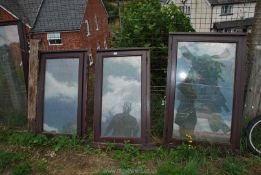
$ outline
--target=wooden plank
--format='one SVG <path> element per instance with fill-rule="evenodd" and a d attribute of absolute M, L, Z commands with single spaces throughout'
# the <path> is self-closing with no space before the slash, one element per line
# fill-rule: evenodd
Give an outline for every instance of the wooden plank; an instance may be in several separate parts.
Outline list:
<path fill-rule="evenodd" d="M 29 68 L 28 87 L 28 130 L 32 132 L 36 132 L 37 130 L 36 125 L 37 105 L 37 94 L 38 82 L 39 62 L 38 54 L 39 46 L 39 40 L 31 39 L 30 40 L 30 47 L 29 64 Z"/>

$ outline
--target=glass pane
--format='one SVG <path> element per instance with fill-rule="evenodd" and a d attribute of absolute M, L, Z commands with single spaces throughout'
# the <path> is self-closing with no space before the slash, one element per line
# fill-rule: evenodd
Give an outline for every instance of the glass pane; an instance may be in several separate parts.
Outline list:
<path fill-rule="evenodd" d="M 20 126 L 25 127 L 27 122 L 27 103 L 26 96 L 27 96 L 24 76 L 22 60 L 20 44 L 18 32 L 18 29 L 16 25 L 10 25 L 8 26 L 0 26 L 0 122 L 6 125 L 15 126 Z"/>
<path fill-rule="evenodd" d="M 175 98 L 173 136 L 174 138 L 185 139 L 190 135 L 195 140 L 215 141 L 216 142 L 226 143 L 230 141 L 232 114 L 233 102 L 234 80 L 235 67 L 236 47 L 236 43 L 218 43 L 196 42 L 179 42 L 178 45 L 177 68 L 176 73 L 176 83 Z"/>
<path fill-rule="evenodd" d="M 129 57 L 123 57 L 105 58 L 103 61 L 103 83 L 102 106 L 102 115 L 101 132 L 101 136 L 106 137 L 128 137 L 128 138 L 141 136 L 141 56 L 131 56 Z"/>
<path fill-rule="evenodd" d="M 72 134 L 76 134 L 77 128 L 77 121 L 78 99 L 78 85 L 79 59 L 75 59 L 47 59 L 46 63 L 44 98 L 44 124 L 43 128 L 45 132 L 59 133 Z"/>

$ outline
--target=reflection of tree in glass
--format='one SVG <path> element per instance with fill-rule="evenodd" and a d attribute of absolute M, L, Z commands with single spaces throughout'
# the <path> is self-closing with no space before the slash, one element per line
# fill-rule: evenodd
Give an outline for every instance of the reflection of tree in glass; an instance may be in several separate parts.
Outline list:
<path fill-rule="evenodd" d="M 195 105 L 195 100 L 197 97 L 196 93 L 192 86 L 192 80 L 188 78 L 186 78 L 183 82 L 178 85 L 178 88 L 181 93 L 179 97 L 180 103 L 178 107 L 176 116 L 175 121 L 175 123 L 179 125 L 179 129 L 180 135 L 182 138 L 185 138 L 187 133 L 188 134 L 193 135 L 193 134 L 197 120 Z"/>
<path fill-rule="evenodd" d="M 193 54 L 189 51 L 187 47 L 183 46 L 180 49 L 184 57 L 191 62 L 191 68 L 189 73 L 188 78 L 190 78 L 198 84 L 200 88 L 197 91 L 197 103 L 199 104 L 199 108 L 204 108 L 212 115 L 208 119 L 211 130 L 215 132 L 221 129 L 226 134 L 229 130 L 228 126 L 224 122 L 220 115 L 221 111 L 229 112 L 229 109 L 226 104 L 227 102 L 225 98 L 220 89 L 219 82 L 224 81 L 222 77 L 222 72 L 225 66 L 225 65 L 215 60 L 215 59 L 227 57 L 230 53 L 227 49 L 222 53 L 220 55 L 216 55 L 212 56 L 207 54 L 200 56 Z"/>
<path fill-rule="evenodd" d="M 134 137 L 138 136 L 139 127 L 137 122 L 136 118 L 130 115 L 131 109 L 131 103 L 125 102 L 123 106 L 123 112 L 114 115 L 107 128 L 106 131 L 107 134 L 112 132 L 112 134 L 109 134 L 110 136 L 119 137 Z"/>

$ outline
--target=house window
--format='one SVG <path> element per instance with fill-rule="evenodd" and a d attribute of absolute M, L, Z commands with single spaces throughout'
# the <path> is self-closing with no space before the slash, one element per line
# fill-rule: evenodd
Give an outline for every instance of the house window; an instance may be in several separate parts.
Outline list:
<path fill-rule="evenodd" d="M 232 5 L 223 5 L 221 8 L 221 15 L 231 15 L 232 13 Z"/>
<path fill-rule="evenodd" d="M 61 39 L 61 35 L 58 31 L 57 33 L 49 33 L 47 34 L 47 38 L 49 45 L 61 45 L 62 43 Z"/>
<path fill-rule="evenodd" d="M 131 50 L 127 51 L 115 50 L 97 51 L 96 74 L 97 77 L 96 82 L 95 101 L 96 107 L 95 105 L 94 124 L 95 122 L 94 128 L 95 142 L 104 142 L 111 141 L 115 143 L 124 143 L 124 141 L 128 140 L 132 143 L 146 144 L 149 128 L 149 116 L 148 112 L 149 96 L 149 63 L 148 50 L 137 50 L 135 51 Z"/>
<path fill-rule="evenodd" d="M 98 51 L 101 47 L 100 46 L 99 40 L 97 43 L 97 49 Z"/>
<path fill-rule="evenodd" d="M 184 5 L 180 7 L 181 10 L 184 14 L 189 15 L 190 15 L 190 6 L 186 5 Z"/>
<path fill-rule="evenodd" d="M 108 48 L 107 45 L 106 35 L 104 38 L 104 48 L 107 49 Z"/>
<path fill-rule="evenodd" d="M 99 30 L 99 24 L 97 16 L 95 14 L 94 21 L 95 19 L 96 30 Z"/>
<path fill-rule="evenodd" d="M 168 73 L 166 108 L 165 141 L 171 145 L 179 144 L 191 137 L 194 142 L 214 142 L 220 144 L 230 145 L 234 149 L 239 147 L 240 143 L 240 120 L 243 107 L 243 99 L 244 89 L 238 87 L 243 86 L 241 73 L 243 73 L 242 65 L 241 63 L 245 54 L 245 36 L 235 34 L 229 38 L 225 35 L 207 34 L 196 35 L 192 34 L 185 35 L 179 34 L 172 34 L 169 39 L 173 43 L 170 43 L 171 47 L 169 60 Z"/>
<path fill-rule="evenodd" d="M 85 21 L 86 25 L 86 33 L 88 37 L 90 34 L 90 27 L 89 20 L 87 20 Z"/>

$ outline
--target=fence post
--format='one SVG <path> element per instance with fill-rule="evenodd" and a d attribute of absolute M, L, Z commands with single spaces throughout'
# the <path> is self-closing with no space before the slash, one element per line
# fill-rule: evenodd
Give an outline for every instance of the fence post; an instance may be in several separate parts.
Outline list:
<path fill-rule="evenodd" d="M 246 96 L 244 112 L 244 116 L 247 117 L 253 118 L 257 115 L 261 114 L 261 1 L 256 1 L 255 17 L 252 32 L 250 41 L 249 45 L 248 58 L 248 80 Z"/>
<path fill-rule="evenodd" d="M 40 41 L 37 39 L 30 39 L 30 47 L 29 66 L 28 86 L 28 130 L 32 132 L 36 132 L 37 130 L 36 125 L 36 121 L 37 109 L 36 111 L 37 105 L 37 93 L 38 81 L 39 61 L 38 57 L 39 43 Z"/>

